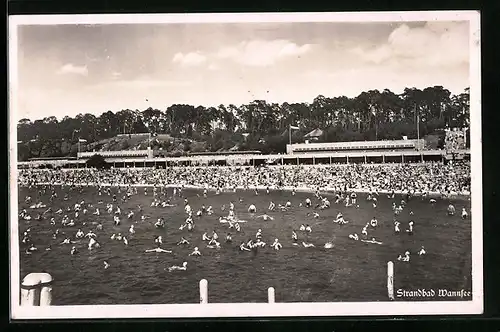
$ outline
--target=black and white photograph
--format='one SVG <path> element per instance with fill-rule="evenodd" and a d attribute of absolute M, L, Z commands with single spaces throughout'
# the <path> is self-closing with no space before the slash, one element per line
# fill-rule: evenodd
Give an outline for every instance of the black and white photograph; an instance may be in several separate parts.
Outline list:
<path fill-rule="evenodd" d="M 9 16 L 9 164 L 10 298 L 12 319 L 259 317 L 451 315 L 482 314 L 483 307 L 480 14 L 473 11 L 416 12 L 56 15 Z"/>

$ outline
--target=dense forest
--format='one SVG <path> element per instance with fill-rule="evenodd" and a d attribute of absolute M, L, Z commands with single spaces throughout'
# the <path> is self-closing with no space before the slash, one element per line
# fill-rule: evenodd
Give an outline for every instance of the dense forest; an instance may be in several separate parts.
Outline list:
<path fill-rule="evenodd" d="M 420 137 L 430 136 L 441 137 L 444 128 L 465 127 L 469 126 L 469 88 L 457 96 L 439 85 L 422 89 L 406 88 L 402 94 L 396 94 L 387 89 L 382 91 L 370 90 L 352 98 L 343 96 L 331 98 L 320 95 L 310 103 L 269 103 L 263 100 L 256 100 L 248 104 L 237 106 L 232 104 L 213 107 L 173 104 L 165 110 L 149 108 L 145 110 L 121 110 L 115 113 L 109 110 L 99 116 L 88 114 L 79 114 L 74 118 L 66 116 L 60 122 L 54 115 L 36 120 L 22 119 L 17 123 L 19 160 L 37 157 L 76 155 L 76 145 L 79 140 L 86 145 L 114 137 L 119 134 L 151 133 L 153 137 L 159 135 L 168 135 L 184 142 L 196 142 L 197 150 L 216 151 L 225 150 L 236 147 L 240 150 L 259 150 L 265 153 L 283 153 L 288 142 L 288 126 L 300 127 L 293 131 L 292 142 L 302 141 L 305 134 L 317 128 L 324 131 L 319 140 L 325 142 L 343 141 L 400 139 L 404 136 L 417 138 L 417 116 L 419 120 Z M 170 140 L 154 140 L 152 148 L 168 151 L 178 149 Z M 183 151 L 190 151 L 190 144 L 183 144 Z"/>

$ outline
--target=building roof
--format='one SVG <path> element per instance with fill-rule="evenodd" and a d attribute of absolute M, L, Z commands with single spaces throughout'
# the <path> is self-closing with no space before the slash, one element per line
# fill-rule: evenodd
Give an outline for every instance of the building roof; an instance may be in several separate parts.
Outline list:
<path fill-rule="evenodd" d="M 321 137 L 319 136 L 323 135 L 323 131 L 320 129 L 318 128 L 314 130 L 303 136 L 306 137 Z"/>

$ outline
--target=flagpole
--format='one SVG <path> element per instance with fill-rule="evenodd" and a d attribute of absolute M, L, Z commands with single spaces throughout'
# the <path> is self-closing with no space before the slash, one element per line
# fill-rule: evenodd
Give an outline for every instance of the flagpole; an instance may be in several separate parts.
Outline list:
<path fill-rule="evenodd" d="M 417 112 L 417 108 L 415 103 L 416 121 L 417 119 L 416 127 L 417 125 L 417 142 L 418 150 L 420 150 L 419 139 L 420 139 L 419 126 L 419 113 Z"/>
<path fill-rule="evenodd" d="M 291 137 L 291 125 L 289 125 L 289 144 L 291 145 L 292 144 Z"/>

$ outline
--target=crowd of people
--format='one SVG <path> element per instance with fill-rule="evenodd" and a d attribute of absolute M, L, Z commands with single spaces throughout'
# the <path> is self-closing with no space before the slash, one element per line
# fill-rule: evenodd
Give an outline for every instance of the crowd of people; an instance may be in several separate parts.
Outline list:
<path fill-rule="evenodd" d="M 194 186 L 219 190 L 237 187 L 242 188 L 303 188 L 313 190 L 398 192 L 425 195 L 429 193 L 443 195 L 469 195 L 471 183 L 470 162 L 456 162 L 447 164 L 439 163 L 407 164 L 360 164 L 317 166 L 305 166 L 229 167 L 173 167 L 165 169 L 141 168 L 107 169 L 103 170 L 91 169 L 23 169 L 18 171 L 18 183 L 23 187 L 42 183 L 61 184 L 157 185 Z"/>

